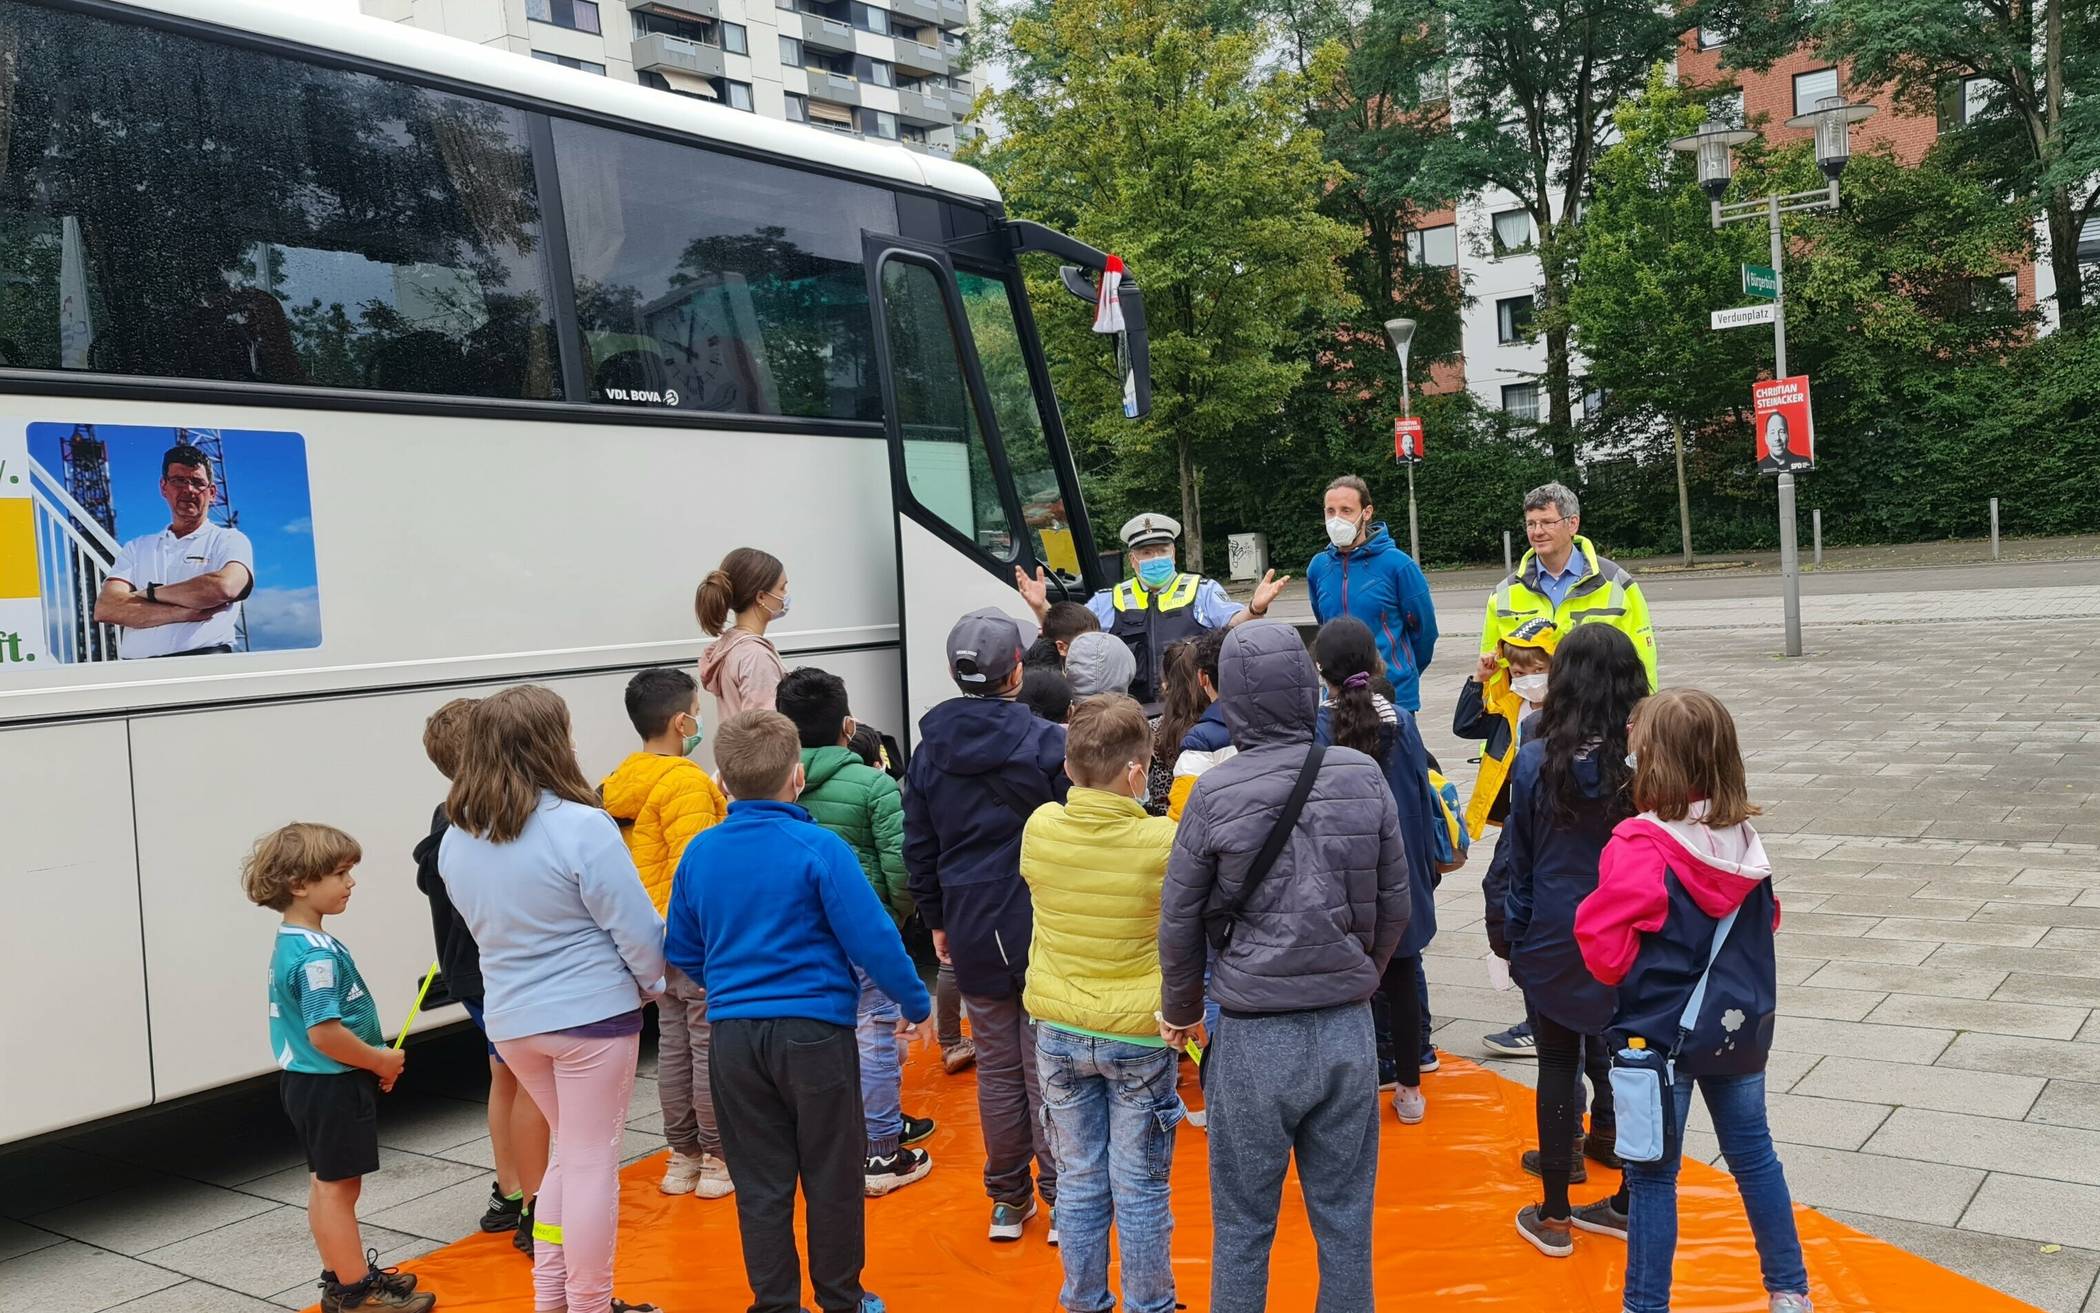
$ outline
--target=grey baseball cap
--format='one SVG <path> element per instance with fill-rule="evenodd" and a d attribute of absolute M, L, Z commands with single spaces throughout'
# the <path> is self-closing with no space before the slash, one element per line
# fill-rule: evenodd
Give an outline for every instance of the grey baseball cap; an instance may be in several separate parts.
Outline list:
<path fill-rule="evenodd" d="M 994 609 L 985 609 L 966 614 L 951 628 L 947 641 L 951 675 L 966 694 L 987 692 L 1001 685 L 1021 662 L 1024 646 L 1020 627 L 1012 618 Z"/>

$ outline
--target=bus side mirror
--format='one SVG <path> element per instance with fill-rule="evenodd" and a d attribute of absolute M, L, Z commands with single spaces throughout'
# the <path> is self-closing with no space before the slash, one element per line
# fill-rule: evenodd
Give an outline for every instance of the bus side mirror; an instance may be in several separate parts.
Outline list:
<path fill-rule="evenodd" d="M 1123 409 L 1126 418 L 1135 419 L 1149 414 L 1151 407 L 1151 382 L 1149 370 L 1149 339 L 1142 291 L 1126 272 L 1117 292 L 1125 323 L 1124 331 L 1117 334 L 1116 353 L 1118 372 L 1123 378 Z M 1075 265 L 1060 266 L 1060 277 L 1067 292 L 1091 306 L 1097 302 L 1099 293 L 1091 270 Z"/>

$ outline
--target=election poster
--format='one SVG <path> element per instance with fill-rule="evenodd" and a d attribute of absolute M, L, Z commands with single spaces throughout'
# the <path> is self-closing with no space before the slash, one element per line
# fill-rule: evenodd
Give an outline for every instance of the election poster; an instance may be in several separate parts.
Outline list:
<path fill-rule="evenodd" d="M 1753 390 L 1757 466 L 1761 475 L 1812 470 L 1815 451 L 1809 377 L 1795 376 L 1789 378 L 1759 381 Z"/>

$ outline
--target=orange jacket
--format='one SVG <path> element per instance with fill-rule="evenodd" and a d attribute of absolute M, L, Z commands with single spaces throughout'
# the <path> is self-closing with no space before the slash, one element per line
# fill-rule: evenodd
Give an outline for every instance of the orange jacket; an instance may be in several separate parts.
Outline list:
<path fill-rule="evenodd" d="M 727 800 L 704 768 L 687 758 L 639 752 L 631 755 L 599 786 L 606 809 L 619 825 L 644 886 L 660 914 L 665 913 L 679 861 L 690 839 L 725 816 Z"/>

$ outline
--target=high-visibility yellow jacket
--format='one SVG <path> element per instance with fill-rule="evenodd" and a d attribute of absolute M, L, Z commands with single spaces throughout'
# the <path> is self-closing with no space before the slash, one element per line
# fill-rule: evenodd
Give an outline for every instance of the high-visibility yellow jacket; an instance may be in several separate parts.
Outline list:
<path fill-rule="evenodd" d="M 1114 1036 L 1156 1037 L 1161 984 L 1158 937 L 1161 892 L 1177 825 L 1169 819 L 1147 815 L 1140 802 L 1104 791 L 1074 786 L 1064 804 L 1049 803 L 1037 808 L 1024 829 L 1019 867 L 1033 903 L 1033 938 L 1029 951 L 1024 1004 L 1034 1019 Z"/>
<path fill-rule="evenodd" d="M 666 910 L 676 869 L 688 842 L 702 830 L 723 819 L 728 802 L 705 769 L 688 758 L 640 752 L 631 754 L 599 787 L 606 809 L 618 823 L 646 890 L 661 915 Z"/>
<path fill-rule="evenodd" d="M 1584 569 L 1556 608 L 1542 589 L 1541 570 L 1535 552 L 1527 551 L 1517 569 L 1494 590 L 1488 602 L 1480 653 L 1494 652 L 1504 636 L 1531 618 L 1552 619 L 1559 629 L 1563 640 L 1573 628 L 1586 623 L 1607 623 L 1627 634 L 1644 664 L 1651 690 L 1657 687 L 1656 645 L 1645 599 L 1632 575 L 1614 562 L 1597 554 L 1589 539 L 1577 535 L 1572 546 Z"/>

